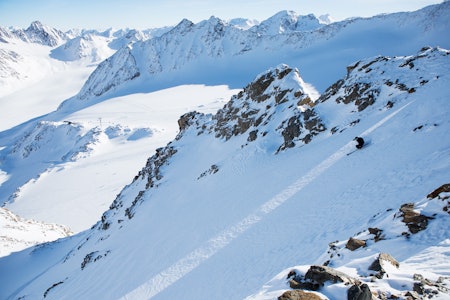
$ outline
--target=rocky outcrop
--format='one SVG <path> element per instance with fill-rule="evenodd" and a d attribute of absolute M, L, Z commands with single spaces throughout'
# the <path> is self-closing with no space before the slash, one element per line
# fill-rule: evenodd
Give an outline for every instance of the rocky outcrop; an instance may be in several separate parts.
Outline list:
<path fill-rule="evenodd" d="M 402 205 L 400 209 L 399 208 L 400 213 L 399 217 L 403 218 L 402 219 L 402 222 L 407 226 L 410 232 L 414 234 L 427 228 L 428 222 L 428 220 L 432 219 L 432 217 L 425 216 L 419 213 L 414 210 L 414 203 L 407 203 Z"/>
<path fill-rule="evenodd" d="M 302 290 L 292 290 L 284 292 L 280 297 L 279 295 L 278 300 L 320 300 L 324 298 L 322 298 L 316 294 L 310 292 L 306 292 Z"/>
<path fill-rule="evenodd" d="M 252 142 L 266 135 L 270 129 L 264 127 L 270 123 L 276 125 L 276 131 L 283 137 L 283 142 L 277 150 L 280 151 L 294 147 L 297 143 L 306 144 L 310 142 L 314 136 L 325 130 L 325 125 L 313 109 L 314 103 L 305 91 L 302 80 L 297 69 L 282 65 L 259 76 L 240 93 L 229 101 L 213 118 L 216 122 L 214 129 L 215 137 L 228 139 L 232 137 L 248 133 L 247 141 Z M 297 106 L 300 102 L 302 106 L 300 111 Z"/>
<path fill-rule="evenodd" d="M 362 284 L 360 285 L 354 285 L 349 288 L 347 292 L 347 299 L 350 300 L 371 300 L 372 298 L 372 294 L 368 285 L 366 284 Z"/>
<path fill-rule="evenodd" d="M 383 278 L 383 277 L 386 273 L 385 269 L 382 267 L 386 265 L 386 264 L 390 264 L 397 268 L 399 268 L 400 264 L 390 255 L 386 253 L 380 253 L 377 259 L 369 266 L 369 270 L 377 272 L 374 276 L 380 279 Z"/>
<path fill-rule="evenodd" d="M 345 247 L 350 250 L 353 251 L 357 249 L 362 247 L 366 247 L 366 241 L 354 238 L 351 237 L 348 241 Z"/>
<path fill-rule="evenodd" d="M 309 269 L 304 276 L 298 274 L 294 271 L 291 271 L 288 275 L 289 283 L 291 288 L 296 289 L 318 290 L 325 285 L 325 283 L 333 284 L 337 283 L 354 284 L 360 284 L 359 280 L 356 279 L 344 273 L 329 267 L 325 266 L 321 266 L 313 265 Z"/>

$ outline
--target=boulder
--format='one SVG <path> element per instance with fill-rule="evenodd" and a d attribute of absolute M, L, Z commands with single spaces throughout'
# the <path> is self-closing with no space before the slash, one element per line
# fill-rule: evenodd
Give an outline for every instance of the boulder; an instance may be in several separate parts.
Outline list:
<path fill-rule="evenodd" d="M 345 247 L 350 250 L 353 251 L 357 249 L 362 247 L 366 247 L 366 241 L 358 239 L 352 238 L 350 238 L 347 243 Z"/>
<path fill-rule="evenodd" d="M 360 285 L 354 285 L 349 288 L 347 292 L 347 299 L 350 300 L 371 300 L 372 298 L 372 294 L 367 284 L 364 284 Z"/>
<path fill-rule="evenodd" d="M 402 221 L 406 224 L 410 232 L 414 234 L 427 228 L 428 223 L 428 220 L 432 218 L 422 215 L 414 210 L 414 204 L 412 203 L 407 203 L 402 205 L 400 209 L 401 215 L 403 217 Z"/>
<path fill-rule="evenodd" d="M 376 260 L 370 265 L 368 269 L 374 271 L 376 271 L 375 277 L 379 278 L 379 279 L 383 278 L 384 274 L 386 274 L 386 272 L 383 267 L 386 263 L 389 263 L 397 268 L 399 268 L 399 263 L 390 255 L 386 253 L 380 253 L 380 254 Z"/>
<path fill-rule="evenodd" d="M 340 282 L 354 284 L 359 284 L 360 282 L 356 279 L 344 273 L 329 267 L 323 266 L 311 266 L 305 275 L 305 279 L 312 282 L 316 283 L 321 286 L 323 286 L 325 282 L 337 283 Z"/>
<path fill-rule="evenodd" d="M 287 291 L 280 296 L 279 295 L 278 300 L 319 300 L 324 299 L 313 293 L 307 292 L 300 290 L 290 290 L 292 291 Z"/>

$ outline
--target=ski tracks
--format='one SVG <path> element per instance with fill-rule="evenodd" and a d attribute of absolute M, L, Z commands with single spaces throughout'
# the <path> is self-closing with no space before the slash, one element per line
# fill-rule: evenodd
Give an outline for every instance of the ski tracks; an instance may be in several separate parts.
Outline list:
<path fill-rule="evenodd" d="M 122 297 L 121 300 L 143 299 L 151 299 L 182 278 L 229 244 L 235 239 L 254 225 L 261 221 L 265 215 L 269 214 L 283 204 L 342 158 L 354 147 L 354 142 L 352 141 L 342 147 L 293 183 L 269 200 L 261 205 L 256 211 L 211 239 L 204 244 L 147 281 Z M 371 133 L 412 103 L 412 101 L 390 114 L 362 133 L 360 136 L 365 136 Z"/>

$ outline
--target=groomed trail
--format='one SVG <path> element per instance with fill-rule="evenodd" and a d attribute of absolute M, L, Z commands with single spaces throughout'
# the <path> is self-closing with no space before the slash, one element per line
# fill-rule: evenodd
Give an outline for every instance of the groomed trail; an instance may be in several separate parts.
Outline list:
<path fill-rule="evenodd" d="M 229 244 L 235 239 L 259 222 L 267 215 L 272 212 L 312 182 L 328 169 L 354 149 L 354 142 L 352 141 L 343 146 L 319 164 L 269 200 L 261 205 L 256 211 L 209 240 L 202 246 L 194 250 L 172 265 L 151 278 L 143 284 L 120 298 L 121 300 L 150 299 L 157 295 L 176 282 L 185 276 Z M 380 127 L 396 115 L 405 108 L 415 101 L 406 104 L 382 119 L 371 127 L 358 136 L 365 137 Z"/>

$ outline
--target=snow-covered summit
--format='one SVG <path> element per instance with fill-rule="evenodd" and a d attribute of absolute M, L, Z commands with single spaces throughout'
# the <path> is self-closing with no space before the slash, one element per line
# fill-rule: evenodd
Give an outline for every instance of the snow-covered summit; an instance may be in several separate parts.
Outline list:
<path fill-rule="evenodd" d="M 269 35 L 274 35 L 295 32 L 311 31 L 322 27 L 322 22 L 312 14 L 307 15 L 303 16 L 299 16 L 296 12 L 292 11 L 281 11 L 268 19 L 250 29 L 260 34 Z"/>
<path fill-rule="evenodd" d="M 104 95 L 127 90 L 127 86 L 145 86 L 150 90 L 157 87 L 200 82 L 211 84 L 227 84 L 233 86 L 242 86 L 262 69 L 282 63 L 302 67 L 302 73 L 320 92 L 343 75 L 336 64 L 344 59 L 346 65 L 363 56 L 372 56 L 382 52 L 387 54 L 410 53 L 427 44 L 450 47 L 449 40 L 444 37 L 447 29 L 450 6 L 447 2 L 410 13 L 399 13 L 373 17 L 347 20 L 324 25 L 314 15 L 298 16 L 292 12 L 284 11 L 248 30 L 242 30 L 233 25 L 214 17 L 195 24 L 188 20 L 183 20 L 171 30 L 160 36 L 143 42 L 137 42 L 127 51 L 117 52 L 117 56 L 129 55 L 131 57 L 111 58 L 115 61 L 122 61 L 125 66 L 104 61 L 85 84 L 78 95 L 69 101 L 87 100 Z M 321 60 L 320 70 L 313 62 L 320 54 Z M 228 76 L 219 76 L 225 72 Z"/>
<path fill-rule="evenodd" d="M 26 42 L 37 43 L 48 46 L 53 47 L 58 45 L 64 42 L 67 38 L 66 34 L 59 30 L 43 24 L 38 21 L 33 21 L 27 29 L 23 30 L 21 29 L 15 30 L 12 32 L 22 40 Z"/>

